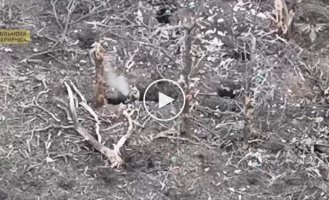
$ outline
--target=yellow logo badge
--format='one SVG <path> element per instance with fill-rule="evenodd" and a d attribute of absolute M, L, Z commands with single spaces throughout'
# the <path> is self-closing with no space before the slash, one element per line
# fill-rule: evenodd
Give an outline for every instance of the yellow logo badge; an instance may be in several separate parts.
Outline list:
<path fill-rule="evenodd" d="M 30 31 L 26 30 L 14 29 L 0 29 L 0 44 L 25 44 L 30 42 L 31 40 Z"/>

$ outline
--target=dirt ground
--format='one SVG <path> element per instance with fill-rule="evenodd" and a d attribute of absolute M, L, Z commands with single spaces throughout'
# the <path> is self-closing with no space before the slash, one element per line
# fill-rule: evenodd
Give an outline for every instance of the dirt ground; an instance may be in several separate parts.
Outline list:
<path fill-rule="evenodd" d="M 288 42 L 275 32 L 273 24 L 266 13 L 270 14 L 273 8 L 272 1 L 240 0 L 178 1 L 88 0 L 31 0 L 19 1 L 12 1 L 21 12 L 10 26 L 31 30 L 32 41 L 26 45 L 0 45 L 0 200 L 69 199 L 100 200 L 230 200 L 272 200 L 277 199 L 302 200 L 329 199 L 329 77 L 328 45 L 329 41 L 329 4 L 324 1 L 303 1 L 297 10 L 296 31 L 301 23 L 315 23 L 310 16 L 317 16 L 318 23 L 324 25 L 312 39 L 310 32 L 302 32 Z M 143 88 L 154 79 L 163 77 L 177 81 L 184 72 L 184 32 L 178 28 L 167 28 L 190 22 L 196 16 L 198 22 L 192 37 L 192 69 L 190 76 L 194 91 L 200 90 L 188 120 L 188 131 L 183 134 L 178 130 L 181 118 L 168 122 L 157 121 L 148 116 L 141 101 L 132 102 L 129 106 L 136 111 L 133 117 L 133 134 L 120 151 L 125 164 L 118 168 L 111 168 L 108 160 L 85 141 L 72 127 L 72 122 L 67 113 L 68 96 L 64 82 L 73 81 L 91 106 L 94 95 L 94 82 L 95 68 L 89 58 L 90 45 L 96 40 L 100 39 L 107 52 L 115 58 L 116 65 L 129 77 L 135 78 Z M 100 132 L 104 146 L 111 148 L 127 132 L 128 122 L 121 112 L 119 105 L 111 105 L 96 110 L 100 120 Z M 245 83 L 248 79 L 254 103 L 254 111 L 250 126 L 252 131 L 246 142 L 244 109 Z M 91 133 L 95 132 L 95 119 L 80 106 L 77 111 L 80 124 Z M 171 17 L 160 16 L 159 11 L 163 6 L 165 1 L 167 11 L 172 13 Z M 256 50 L 251 48 L 251 39 L 256 38 Z"/>

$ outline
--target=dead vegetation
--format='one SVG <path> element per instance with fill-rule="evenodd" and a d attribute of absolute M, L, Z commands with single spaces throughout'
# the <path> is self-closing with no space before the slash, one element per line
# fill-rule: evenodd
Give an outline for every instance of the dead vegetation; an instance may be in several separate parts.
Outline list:
<path fill-rule="evenodd" d="M 273 12 L 275 16 L 274 22 L 275 22 L 278 29 L 278 32 L 283 34 L 284 35 L 288 35 L 291 39 L 291 31 L 293 20 L 295 14 L 293 10 L 293 8 L 289 9 L 286 4 L 285 0 L 274 0 L 274 8 Z"/>
<path fill-rule="evenodd" d="M 95 64 L 95 73 L 96 71 L 95 80 L 96 84 L 95 85 L 96 89 L 95 98 L 95 103 L 97 107 L 101 107 L 106 104 L 107 104 L 107 88 L 108 88 L 106 80 L 105 69 L 105 65 L 104 56 L 105 50 L 99 43 L 95 43 L 93 48 L 90 53 L 91 57 L 93 60 Z"/>

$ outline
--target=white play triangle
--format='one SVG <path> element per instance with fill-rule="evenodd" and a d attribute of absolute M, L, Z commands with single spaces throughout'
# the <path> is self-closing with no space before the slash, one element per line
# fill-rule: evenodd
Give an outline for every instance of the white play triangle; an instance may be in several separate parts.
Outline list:
<path fill-rule="evenodd" d="M 160 92 L 158 93 L 159 95 L 159 109 L 167 105 L 175 100 L 175 99 L 172 98 Z"/>

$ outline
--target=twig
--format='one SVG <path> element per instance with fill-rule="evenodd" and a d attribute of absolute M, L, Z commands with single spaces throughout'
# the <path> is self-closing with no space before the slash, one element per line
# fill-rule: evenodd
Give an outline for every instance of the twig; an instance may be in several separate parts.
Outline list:
<path fill-rule="evenodd" d="M 128 129 L 126 134 L 120 138 L 121 139 L 117 142 L 118 143 L 113 145 L 114 147 L 114 151 L 118 152 L 120 156 L 120 149 L 124 144 L 131 136 L 133 131 L 133 125 L 132 121 L 131 116 L 133 113 L 134 112 L 130 113 L 129 114 L 127 110 L 124 110 L 123 113 L 126 118 L 127 118 L 128 122 Z"/>
<path fill-rule="evenodd" d="M 68 8 L 67 6 L 68 13 L 66 17 L 65 16 L 66 21 L 65 19 L 65 25 L 62 36 L 62 42 L 65 41 L 65 38 L 68 31 L 69 24 L 71 19 L 71 15 L 75 9 L 77 4 L 79 4 L 75 1 L 77 0 L 71 0 L 69 3 Z"/>
<path fill-rule="evenodd" d="M 54 114 L 45 108 L 39 105 L 40 104 L 34 104 L 36 105 L 32 105 L 32 106 L 37 108 L 43 111 L 53 118 L 56 122 L 61 122 L 61 120 L 57 118 Z"/>
<path fill-rule="evenodd" d="M 161 48 L 161 47 L 151 43 L 149 43 L 138 41 L 138 42 L 136 41 L 138 44 L 147 46 L 160 50 L 165 56 L 169 58 L 172 63 L 176 63 L 174 59 L 172 57 L 168 51 L 163 48 Z"/>
<path fill-rule="evenodd" d="M 256 38 L 252 36 L 251 41 L 251 51 L 250 49 L 251 55 L 250 61 L 246 66 L 246 73 L 245 78 L 246 76 L 245 85 L 245 94 L 244 107 L 245 105 L 244 112 L 245 117 L 244 134 L 244 145 L 248 144 L 249 137 L 252 131 L 252 124 L 254 109 L 254 102 L 253 95 L 251 90 L 251 86 L 253 70 L 256 48 Z"/>
<path fill-rule="evenodd" d="M 48 130 L 53 128 L 56 129 L 70 129 L 75 128 L 71 125 L 65 126 L 61 125 L 57 125 L 51 124 L 45 127 L 31 130 L 26 132 L 27 133 L 29 133 L 33 131 L 34 132 L 40 132 Z"/>
<path fill-rule="evenodd" d="M 194 145 L 204 145 L 208 148 L 210 149 L 213 148 L 208 145 L 204 144 L 200 142 L 196 142 L 188 138 L 183 137 L 179 137 L 170 135 L 168 134 L 172 134 L 176 132 L 172 130 L 166 130 L 168 131 L 161 132 L 154 137 L 153 139 L 164 138 L 170 139 L 171 140 L 175 140 L 184 141 Z"/>
<path fill-rule="evenodd" d="M 92 108 L 88 105 L 86 100 L 84 96 L 82 94 L 74 84 L 71 80 L 70 83 L 70 84 L 73 89 L 79 96 L 81 100 L 80 105 L 86 110 L 93 116 L 96 123 L 95 124 L 95 134 L 96 132 L 98 142 L 101 143 L 102 138 L 99 132 L 100 132 L 100 123 L 99 119 L 97 115 Z"/>
<path fill-rule="evenodd" d="M 47 94 L 50 90 L 47 85 L 45 79 L 45 77 L 44 77 L 40 80 L 38 81 L 41 81 L 44 87 L 44 90 L 38 93 L 35 98 L 34 101 L 35 104 L 38 104 L 39 97 L 44 94 Z"/>
<path fill-rule="evenodd" d="M 220 138 L 221 136 L 213 130 L 208 127 L 205 125 L 204 125 L 196 120 L 196 119 L 191 118 L 190 120 L 192 120 L 192 121 L 200 126 L 206 130 L 210 133 L 214 135 L 216 138 Z"/>
<path fill-rule="evenodd" d="M 72 121 L 72 118 L 71 118 L 69 110 L 68 111 L 67 106 L 66 104 L 63 100 L 56 97 L 55 96 L 55 100 L 59 102 L 60 103 L 55 104 L 58 105 L 56 106 L 63 110 L 66 114 L 67 118 L 68 121 Z"/>
<path fill-rule="evenodd" d="M 19 63 L 25 63 L 29 62 L 30 59 L 34 57 L 43 55 L 48 54 L 52 52 L 58 51 L 61 49 L 53 49 L 57 44 L 57 43 L 54 45 L 53 45 L 52 49 L 48 50 L 46 50 L 42 52 L 36 53 L 26 57 L 27 58 L 22 59 Z"/>
<path fill-rule="evenodd" d="M 71 88 L 67 82 L 64 83 L 67 89 L 69 97 L 69 103 L 71 115 L 72 116 L 75 130 L 82 136 L 83 136 L 86 141 L 90 144 L 98 151 L 108 158 L 110 160 L 112 169 L 113 168 L 119 166 L 123 163 L 123 161 L 118 152 L 114 150 L 112 150 L 104 146 L 96 140 L 89 134 L 87 130 L 80 125 L 78 121 L 77 116 L 74 100 L 73 93 Z"/>
<path fill-rule="evenodd" d="M 108 8 L 101 10 L 97 11 L 96 9 L 91 12 L 87 14 L 82 16 L 76 20 L 68 24 L 71 25 L 75 24 L 83 20 L 96 14 L 100 14 L 107 11 L 111 11 L 114 9 L 112 8 Z"/>
<path fill-rule="evenodd" d="M 76 92 L 77 93 L 82 102 L 87 102 L 86 99 L 74 84 L 72 81 L 69 81 L 69 82 L 71 86 L 75 93 Z"/>
<path fill-rule="evenodd" d="M 50 91 L 47 85 L 46 84 L 45 80 L 43 77 L 41 80 L 43 84 L 45 90 L 42 91 L 38 93 L 34 99 L 33 100 L 31 105 L 22 105 L 23 108 L 26 108 L 30 106 L 33 107 L 35 107 L 41 110 L 46 113 L 50 116 L 57 122 L 61 122 L 61 120 L 56 117 L 55 114 L 54 114 L 45 108 L 43 106 L 39 105 L 38 101 L 40 96 L 49 92 Z"/>
<path fill-rule="evenodd" d="M 155 66 L 157 67 L 156 68 L 159 76 L 163 79 L 165 79 L 164 75 L 162 74 L 159 68 L 159 65 L 163 66 L 161 65 L 163 64 L 159 64 Z"/>
<path fill-rule="evenodd" d="M 102 132 L 107 132 L 120 126 L 124 123 L 122 122 L 118 123 L 116 123 L 116 124 L 112 126 L 102 130 Z"/>
<path fill-rule="evenodd" d="M 53 13 L 56 20 L 57 24 L 62 31 L 63 29 L 63 27 L 58 18 L 58 17 L 56 9 L 56 4 L 58 0 L 55 0 L 50 2 L 53 8 Z"/>
<path fill-rule="evenodd" d="M 45 35 L 42 35 L 41 32 L 45 29 L 47 25 L 44 26 L 36 32 L 37 37 L 42 38 L 44 38 L 49 39 L 47 40 L 54 42 L 55 43 L 59 42 L 57 40 Z"/>
<path fill-rule="evenodd" d="M 202 52 L 201 58 L 198 59 L 196 64 L 193 66 L 191 70 L 191 74 L 193 74 L 194 71 L 196 73 L 198 71 L 200 62 L 207 56 L 207 53 Z"/>
<path fill-rule="evenodd" d="M 137 54 L 132 54 L 134 55 L 129 55 L 129 59 L 126 61 L 125 66 L 124 68 L 128 71 L 130 71 L 130 70 L 135 64 L 134 60 L 133 60 L 136 55 Z"/>
<path fill-rule="evenodd" d="M 150 35 L 150 39 L 151 38 L 155 35 L 159 34 L 160 31 L 164 31 L 175 30 L 184 28 L 185 27 L 181 25 L 177 25 L 173 26 L 173 25 L 171 26 L 161 27 L 157 27 L 155 31 Z"/>
<path fill-rule="evenodd" d="M 307 185 L 304 185 L 302 190 L 301 190 L 300 194 L 298 198 L 298 200 L 302 200 L 304 198 L 306 190 L 307 190 Z"/>

